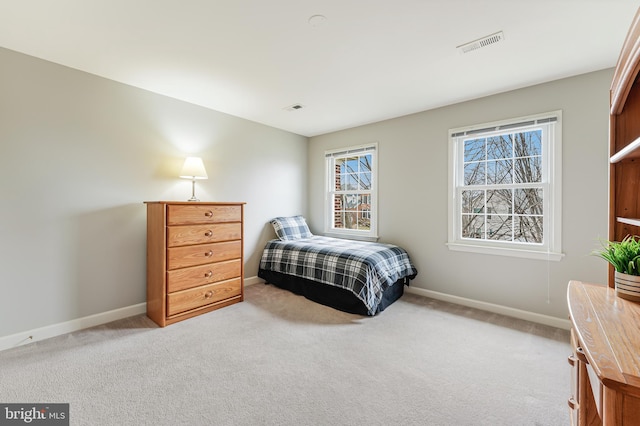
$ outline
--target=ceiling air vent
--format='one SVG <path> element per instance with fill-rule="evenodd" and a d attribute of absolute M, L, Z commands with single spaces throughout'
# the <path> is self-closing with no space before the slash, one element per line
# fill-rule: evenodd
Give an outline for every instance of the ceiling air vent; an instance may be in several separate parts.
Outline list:
<path fill-rule="evenodd" d="M 295 104 L 288 106 L 282 109 L 284 109 L 288 111 L 295 111 L 303 108 L 303 105 L 299 104 Z"/>
<path fill-rule="evenodd" d="M 456 48 L 463 54 L 494 44 L 504 40 L 504 35 L 502 31 L 489 35 L 481 38 L 459 46 Z"/>

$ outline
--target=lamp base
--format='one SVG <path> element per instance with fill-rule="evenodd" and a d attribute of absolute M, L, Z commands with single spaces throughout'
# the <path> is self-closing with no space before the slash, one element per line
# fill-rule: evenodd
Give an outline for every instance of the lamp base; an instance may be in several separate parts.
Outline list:
<path fill-rule="evenodd" d="M 201 201 L 200 200 L 196 198 L 195 193 L 195 176 L 192 180 L 192 197 L 186 201 L 194 202 L 199 201 Z"/>

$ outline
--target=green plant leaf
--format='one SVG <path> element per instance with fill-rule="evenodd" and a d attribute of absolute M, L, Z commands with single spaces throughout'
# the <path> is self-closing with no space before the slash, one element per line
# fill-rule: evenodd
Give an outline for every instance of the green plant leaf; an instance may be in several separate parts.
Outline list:
<path fill-rule="evenodd" d="M 640 275 L 640 237 L 628 235 L 619 242 L 613 241 L 600 241 L 601 248 L 592 252 L 592 255 L 600 257 L 610 263 L 616 271 L 632 275 Z"/>

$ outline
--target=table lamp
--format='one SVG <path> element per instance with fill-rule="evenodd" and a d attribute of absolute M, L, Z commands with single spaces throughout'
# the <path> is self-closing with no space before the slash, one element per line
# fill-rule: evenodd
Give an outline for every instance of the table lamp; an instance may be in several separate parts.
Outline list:
<path fill-rule="evenodd" d="M 180 173 L 180 177 L 187 179 L 192 179 L 192 197 L 187 201 L 200 201 L 195 196 L 195 183 L 196 179 L 208 179 L 207 173 L 203 163 L 202 159 L 198 157 L 187 157 L 184 163 Z"/>

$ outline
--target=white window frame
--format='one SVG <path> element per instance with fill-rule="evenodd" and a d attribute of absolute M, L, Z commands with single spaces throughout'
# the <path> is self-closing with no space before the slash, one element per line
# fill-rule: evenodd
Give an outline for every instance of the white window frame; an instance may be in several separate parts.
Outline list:
<path fill-rule="evenodd" d="M 562 110 L 453 129 L 449 129 L 449 155 L 448 246 L 450 250 L 558 261 L 564 256 L 561 249 L 562 201 L 561 193 L 562 185 L 561 173 L 562 161 Z M 544 226 L 543 240 L 542 244 L 462 238 L 462 227 L 461 194 L 462 188 L 470 188 L 464 186 L 464 139 L 494 134 L 503 134 L 510 129 L 539 128 L 543 130 L 542 147 L 543 226 Z"/>
<path fill-rule="evenodd" d="M 325 235 L 330 236 L 361 240 L 374 241 L 378 240 L 377 229 L 378 210 L 377 205 L 378 196 L 377 192 L 378 184 L 378 144 L 375 142 L 367 144 L 325 151 L 325 224 L 324 231 Z M 370 216 L 370 230 L 359 230 L 339 228 L 334 228 L 334 204 L 335 184 L 335 160 L 351 156 L 364 154 L 363 153 L 371 154 L 371 190 L 370 209 L 368 213 Z"/>

